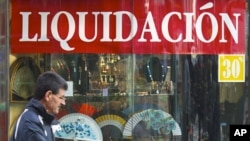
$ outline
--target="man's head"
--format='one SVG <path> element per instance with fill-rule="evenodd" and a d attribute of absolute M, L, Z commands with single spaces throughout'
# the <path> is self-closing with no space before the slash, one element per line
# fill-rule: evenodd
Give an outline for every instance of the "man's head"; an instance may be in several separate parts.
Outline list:
<path fill-rule="evenodd" d="M 58 114 L 61 106 L 66 104 L 65 101 L 65 91 L 67 90 L 68 86 L 66 80 L 58 74 L 54 72 L 48 71 L 40 75 L 37 81 L 35 91 L 34 98 L 40 101 L 44 106 L 48 113 L 53 114 Z"/>

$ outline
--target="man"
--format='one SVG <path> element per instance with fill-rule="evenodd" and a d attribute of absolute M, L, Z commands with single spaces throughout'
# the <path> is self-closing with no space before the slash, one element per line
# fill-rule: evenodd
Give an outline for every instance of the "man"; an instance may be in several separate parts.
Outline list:
<path fill-rule="evenodd" d="M 58 73 L 48 71 L 40 75 L 37 81 L 35 89 L 34 97 L 30 100 L 25 109 L 18 119 L 10 141 L 55 141 L 55 139 L 51 127 L 54 121 L 54 116 L 59 113 L 60 107 L 65 104 L 65 91 L 67 90 L 68 86 L 64 78 L 57 74 Z"/>

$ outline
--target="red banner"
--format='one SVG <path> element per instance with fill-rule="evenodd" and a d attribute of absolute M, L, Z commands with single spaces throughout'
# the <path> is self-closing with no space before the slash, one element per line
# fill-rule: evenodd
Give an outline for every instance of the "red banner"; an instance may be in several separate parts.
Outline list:
<path fill-rule="evenodd" d="M 189 0 L 188 2 L 185 0 L 176 1 L 166 0 L 71 0 L 12 0 L 11 5 L 11 53 L 101 53 L 156 54 L 188 54 L 192 53 L 203 54 L 240 54 L 245 53 L 246 31 L 246 4 L 245 0 Z"/>

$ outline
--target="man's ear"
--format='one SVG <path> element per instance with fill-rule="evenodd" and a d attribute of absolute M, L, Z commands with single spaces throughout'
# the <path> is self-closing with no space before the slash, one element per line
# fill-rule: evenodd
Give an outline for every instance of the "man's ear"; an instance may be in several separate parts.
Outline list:
<path fill-rule="evenodd" d="M 44 99 L 47 101 L 49 101 L 49 100 L 51 96 L 52 92 L 53 91 L 49 90 L 45 93 Z"/>

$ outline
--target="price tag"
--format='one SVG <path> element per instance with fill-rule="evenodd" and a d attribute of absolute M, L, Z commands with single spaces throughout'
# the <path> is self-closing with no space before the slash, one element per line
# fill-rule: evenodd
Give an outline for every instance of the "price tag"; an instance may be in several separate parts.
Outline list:
<path fill-rule="evenodd" d="M 245 55 L 241 54 L 243 55 L 219 55 L 218 65 L 218 76 L 219 74 L 218 81 L 221 82 L 245 82 Z"/>

